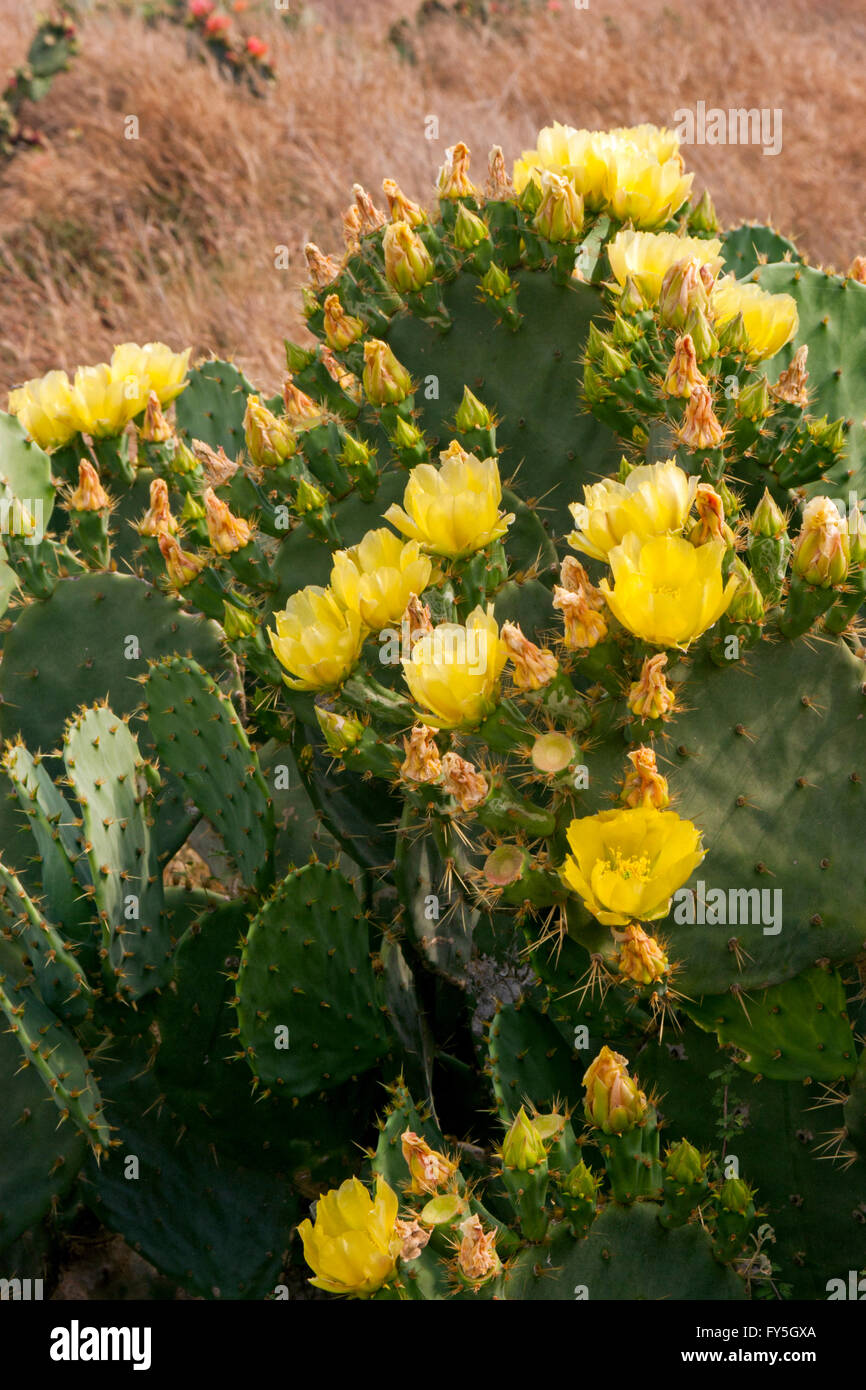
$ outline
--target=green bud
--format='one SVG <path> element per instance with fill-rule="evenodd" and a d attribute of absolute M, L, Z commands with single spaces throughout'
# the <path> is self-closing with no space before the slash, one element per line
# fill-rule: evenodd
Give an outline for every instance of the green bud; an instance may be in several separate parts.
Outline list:
<path fill-rule="evenodd" d="M 741 508 L 740 501 L 738 497 L 727 485 L 723 477 L 717 485 L 717 490 L 722 500 L 725 517 L 733 519 L 739 515 Z"/>
<path fill-rule="evenodd" d="M 584 368 L 584 394 L 587 401 L 590 405 L 600 403 L 612 394 L 610 389 L 588 361 Z"/>
<path fill-rule="evenodd" d="M 458 432 L 466 433 L 473 429 L 490 429 L 493 422 L 491 414 L 487 407 L 474 395 L 466 384 L 462 400 L 455 417 L 455 425 Z"/>
<path fill-rule="evenodd" d="M 357 439 L 348 433 L 343 435 L 343 447 L 339 458 L 349 469 L 365 469 L 369 466 L 375 455 L 375 449 L 363 441 Z"/>
<path fill-rule="evenodd" d="M 320 489 L 307 480 L 302 478 L 299 482 L 295 499 L 294 510 L 300 514 L 321 511 L 326 503 L 326 497 Z"/>
<path fill-rule="evenodd" d="M 180 515 L 181 521 L 192 524 L 206 519 L 206 510 L 199 500 L 191 492 L 185 495 L 184 503 Z"/>
<path fill-rule="evenodd" d="M 845 420 L 841 418 L 833 422 L 829 422 L 825 416 L 808 424 L 809 437 L 820 447 L 835 453 L 843 453 L 845 446 Z"/>
<path fill-rule="evenodd" d="M 637 424 L 633 426 L 631 436 L 632 441 L 638 449 L 645 450 L 649 442 L 649 432 L 643 427 Z"/>
<path fill-rule="evenodd" d="M 627 276 L 621 292 L 618 307 L 621 314 L 631 317 L 647 307 L 646 301 L 638 282 L 633 276 Z"/>
<path fill-rule="evenodd" d="M 625 375 L 631 366 L 631 361 L 627 352 L 617 348 L 609 341 L 605 341 L 603 345 L 600 367 L 601 376 L 610 380 L 616 380 Z"/>
<path fill-rule="evenodd" d="M 504 297 L 512 291 L 512 283 L 507 273 L 494 262 L 488 268 L 481 280 L 481 286 L 485 292 L 495 299 L 499 299 Z"/>
<path fill-rule="evenodd" d="M 546 1161 L 546 1152 L 544 1142 L 538 1129 L 526 1114 L 525 1109 L 521 1106 L 503 1142 L 501 1153 L 502 1161 L 505 1168 L 526 1172 L 531 1171 Z"/>
<path fill-rule="evenodd" d="M 482 218 L 468 208 L 465 203 L 459 202 L 453 230 L 453 239 L 458 248 L 462 250 L 471 250 L 483 241 L 489 239 L 489 231 L 486 224 Z"/>
<path fill-rule="evenodd" d="M 542 175 L 542 198 L 533 218 L 534 228 L 547 240 L 556 243 L 570 243 L 577 240 L 583 227 L 584 214 L 583 199 L 568 179 L 548 171 Z"/>
<path fill-rule="evenodd" d="M 618 346 L 626 348 L 630 346 L 641 339 L 643 335 L 641 329 L 635 324 L 629 323 L 620 312 L 615 313 L 614 327 L 612 333 L 613 340 Z"/>
<path fill-rule="evenodd" d="M 719 231 L 719 225 L 715 209 L 709 193 L 706 189 L 701 198 L 692 210 L 688 222 L 689 231 L 699 233 L 715 233 Z"/>
<path fill-rule="evenodd" d="M 763 374 L 752 374 L 749 378 L 747 383 L 736 398 L 736 409 L 739 416 L 746 419 L 753 420 L 764 419 L 772 413 L 771 401 L 768 378 Z"/>
<path fill-rule="evenodd" d="M 668 1149 L 665 1160 L 666 1175 L 674 1182 L 684 1187 L 697 1185 L 704 1177 L 707 1161 L 691 1143 L 684 1139 Z"/>
<path fill-rule="evenodd" d="M 588 359 L 595 362 L 601 358 L 607 340 L 605 336 L 598 327 L 595 321 L 591 320 L 588 332 L 586 346 L 586 355 Z"/>
<path fill-rule="evenodd" d="M 228 642 L 249 638 L 255 633 L 258 625 L 253 614 L 224 600 L 224 607 L 223 628 Z"/>
<path fill-rule="evenodd" d="M 764 601 L 760 590 L 751 572 L 741 560 L 735 558 L 730 567 L 729 576 L 736 578 L 738 586 L 727 609 L 726 616 L 733 622 L 761 622 L 764 617 Z"/>
<path fill-rule="evenodd" d="M 784 515 L 766 487 L 763 495 L 752 515 L 749 528 L 751 535 L 778 538 L 786 533 L 786 524 Z"/>
<path fill-rule="evenodd" d="M 715 356 L 719 350 L 719 341 L 714 331 L 705 308 L 699 303 L 695 303 L 689 308 L 685 323 L 685 332 L 691 336 L 698 362 L 703 362 Z"/>
<path fill-rule="evenodd" d="M 746 1214 L 753 1197 L 752 1193 L 747 1183 L 739 1178 L 729 1178 L 723 1184 L 720 1194 L 720 1203 L 725 1210 L 740 1215 Z"/>
<path fill-rule="evenodd" d="M 708 306 L 707 292 L 700 275 L 699 267 L 696 261 L 687 258 L 670 266 L 663 278 L 658 305 L 659 313 L 662 323 L 669 327 L 682 331 L 692 308 L 702 308 L 706 314 Z"/>
<path fill-rule="evenodd" d="M 749 348 L 749 340 L 746 331 L 742 313 L 738 313 L 721 327 L 718 334 L 720 351 L 728 355 L 745 353 Z"/>
<path fill-rule="evenodd" d="M 338 757 L 356 745 L 363 735 L 364 726 L 357 719 L 346 717 L 317 705 L 315 709 L 315 714 L 329 750 L 333 755 Z"/>
<path fill-rule="evenodd" d="M 537 172 L 534 170 L 518 199 L 519 206 L 531 217 L 535 214 L 542 200 L 542 192 L 540 178 Z"/>
<path fill-rule="evenodd" d="M 311 365 L 315 359 L 315 351 L 305 348 L 286 340 L 285 346 L 288 369 L 292 374 L 298 374 Z M 314 310 L 319 308 L 318 302 L 314 299 Z"/>
<path fill-rule="evenodd" d="M 424 443 L 424 435 L 411 423 L 400 416 L 390 437 L 391 441 L 397 449 L 413 449 L 420 443 Z"/>
<path fill-rule="evenodd" d="M 618 473 L 618 481 L 624 484 L 637 465 L 632 462 L 624 455 L 621 458 Z"/>
<path fill-rule="evenodd" d="M 170 460 L 170 469 L 177 474 L 182 475 L 196 472 L 200 470 L 200 466 L 194 454 L 182 440 L 176 439 L 174 452 Z"/>

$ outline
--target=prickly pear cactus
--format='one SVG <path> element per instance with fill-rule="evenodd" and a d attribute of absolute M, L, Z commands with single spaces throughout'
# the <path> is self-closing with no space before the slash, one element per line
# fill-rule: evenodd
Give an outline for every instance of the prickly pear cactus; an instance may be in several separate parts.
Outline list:
<path fill-rule="evenodd" d="M 7 516 L 0 724 L 6 742 L 2 898 L 6 1015 L 20 1045 L 46 1026 L 57 1047 L 26 1054 L 79 1140 L 62 1154 L 82 1175 L 55 1180 L 56 1141 L 35 1145 L 26 1214 L 6 1217 L 14 1234 L 56 1200 L 83 1200 L 170 1275 L 206 1297 L 262 1297 L 280 1287 L 281 1256 L 309 1198 L 321 1198 L 293 1244 L 326 1292 L 380 1298 L 815 1297 L 858 1262 L 856 1213 L 866 1210 L 862 1109 L 864 674 L 858 615 L 866 592 L 866 526 L 858 502 L 863 405 L 857 370 L 866 311 L 862 266 L 844 279 L 810 267 L 774 230 L 751 225 L 720 234 L 708 195 L 695 200 L 672 133 L 647 126 L 599 134 L 554 126 L 509 169 L 497 148 L 480 178 L 464 145 L 451 149 L 427 211 L 384 180 L 387 213 L 358 185 L 339 259 L 310 246 L 306 314 L 315 347 L 289 345 L 283 393 L 267 399 L 233 364 L 123 343 L 108 364 L 55 374 L 14 391 L 0 434 Z M 837 1112 L 827 1166 L 806 1113 L 820 1099 Z M 195 849 L 209 860 L 209 886 L 177 885 L 178 864 Z M 131 1158 L 142 1168 L 138 1190 L 123 1178 Z"/>

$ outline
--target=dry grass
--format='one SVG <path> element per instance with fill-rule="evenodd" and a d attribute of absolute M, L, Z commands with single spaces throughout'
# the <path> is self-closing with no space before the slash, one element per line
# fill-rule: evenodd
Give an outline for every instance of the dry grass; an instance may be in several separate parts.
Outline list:
<path fill-rule="evenodd" d="M 280 375 L 283 336 L 303 336 L 298 287 L 304 277 L 302 245 L 310 237 L 330 250 L 340 245 L 339 216 L 356 178 L 376 191 L 387 173 L 425 202 L 446 145 L 465 137 L 480 163 L 490 143 L 501 143 L 510 156 L 532 143 L 536 128 L 556 117 L 582 126 L 672 120 L 674 111 L 703 99 L 710 105 L 781 107 L 784 149 L 773 159 L 754 147 L 696 147 L 684 153 L 727 222 L 767 219 L 796 236 L 816 260 L 843 265 L 865 247 L 862 228 L 864 168 L 860 88 L 866 50 L 866 24 L 860 0 L 731 0 L 727 3 L 590 0 L 589 10 L 539 11 L 516 32 L 468 31 L 445 19 L 431 22 L 420 42 L 418 66 L 403 64 L 384 39 L 393 18 L 414 12 L 414 0 L 313 0 L 314 22 L 292 34 L 271 14 L 258 27 L 272 44 L 281 81 L 265 101 L 235 90 L 210 67 L 189 56 L 185 34 L 171 26 L 147 30 L 136 16 L 98 10 L 85 17 L 83 53 L 33 116 L 50 143 L 11 162 L 0 184 L 0 389 L 55 366 L 100 359 L 122 338 L 160 338 L 235 357 L 254 379 L 272 386 Z M 37 8 L 0 0 L 0 53 L 20 62 Z M 439 142 L 424 139 L 425 115 L 439 116 Z M 140 139 L 124 140 L 124 116 L 138 116 Z M 290 270 L 274 269 L 275 247 L 289 246 Z"/>

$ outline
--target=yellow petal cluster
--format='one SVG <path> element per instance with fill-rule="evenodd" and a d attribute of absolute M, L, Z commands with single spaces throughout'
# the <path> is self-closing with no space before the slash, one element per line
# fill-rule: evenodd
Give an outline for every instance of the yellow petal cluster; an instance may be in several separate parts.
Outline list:
<path fill-rule="evenodd" d="M 430 582 L 432 563 L 428 556 L 421 553 L 418 541 L 405 542 L 384 527 L 368 532 L 356 546 L 336 552 L 329 585 L 343 607 L 359 614 L 362 621 L 370 630 L 377 631 L 393 623 L 399 623 L 411 597 L 422 593 Z"/>
<path fill-rule="evenodd" d="M 634 468 L 624 483 L 610 478 L 584 487 L 584 503 L 572 503 L 570 507 L 577 529 L 568 539 L 572 547 L 601 561 L 632 532 L 641 537 L 681 531 L 693 503 L 698 479 L 687 474 L 671 459 L 663 462 Z"/>
<path fill-rule="evenodd" d="M 344 608 L 331 590 L 317 586 L 308 586 L 290 596 L 283 612 L 275 614 L 276 632 L 269 628 L 268 633 L 275 655 L 288 674 L 283 678 L 290 687 L 301 690 L 318 690 L 332 688 L 340 684 L 350 672 L 358 658 L 363 642 L 363 626 L 359 613 Z"/>
<path fill-rule="evenodd" d="M 465 625 L 442 623 L 424 635 L 413 645 L 410 657 L 402 660 L 405 680 L 428 725 L 444 728 L 476 726 L 489 714 L 497 703 L 499 679 L 508 654 L 490 605 L 486 610 L 479 606 L 469 614 Z"/>
<path fill-rule="evenodd" d="M 501 512 L 502 489 L 497 460 L 492 457 L 482 460 L 464 451 L 455 443 L 441 455 L 441 467 L 421 463 L 412 470 L 404 493 L 403 507 L 393 503 L 384 515 L 403 535 L 418 542 L 423 550 L 454 559 L 472 554 L 503 536 L 515 515 Z"/>
<path fill-rule="evenodd" d="M 753 282 L 738 282 L 731 273 L 716 284 L 711 297 L 711 304 L 717 330 L 741 313 L 748 344 L 748 355 L 753 361 L 763 360 L 774 355 L 796 335 L 799 324 L 796 300 L 789 294 L 771 294 Z"/>
<path fill-rule="evenodd" d="M 315 1274 L 310 1283 L 331 1293 L 366 1297 L 377 1291 L 394 1273 L 402 1242 L 397 1226 L 398 1197 L 382 1177 L 377 1177 L 375 1198 L 358 1179 L 353 1177 L 318 1198 L 314 1223 L 307 1219 L 298 1226 L 306 1261 Z"/>
<path fill-rule="evenodd" d="M 723 263 L 721 255 L 721 241 L 717 239 L 703 239 L 680 236 L 674 233 L 639 231 L 623 228 L 607 246 L 608 257 L 615 279 L 621 287 L 629 276 L 637 282 L 647 304 L 655 304 L 658 300 L 664 276 L 671 266 L 687 259 L 709 267 L 713 275 L 717 274 Z"/>
<path fill-rule="evenodd" d="M 686 648 L 721 617 L 730 603 L 736 588 L 736 579 L 723 583 L 722 564 L 727 548 L 722 540 L 695 547 L 682 537 L 673 535 L 653 536 L 643 540 L 632 531 L 608 556 L 614 582 L 612 588 L 606 579 L 600 583 L 608 606 L 622 625 L 640 639 L 654 646 Z"/>
<path fill-rule="evenodd" d="M 643 806 L 610 810 L 571 821 L 566 834 L 570 851 L 561 870 L 566 885 L 579 895 L 587 910 L 601 923 L 608 926 L 626 926 L 632 921 L 653 921 L 667 916 L 673 893 L 685 883 L 704 857 L 699 829 L 670 810 Z"/>

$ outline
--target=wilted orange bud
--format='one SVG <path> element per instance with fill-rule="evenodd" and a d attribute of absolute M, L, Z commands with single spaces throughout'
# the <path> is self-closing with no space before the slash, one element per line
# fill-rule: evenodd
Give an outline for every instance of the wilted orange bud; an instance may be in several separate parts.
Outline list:
<path fill-rule="evenodd" d="M 641 747 L 627 754 L 632 767 L 626 774 L 621 794 L 621 801 L 628 807 L 648 806 L 661 810 L 670 804 L 668 784 L 664 776 L 658 772 L 654 750 L 647 747 Z"/>
<path fill-rule="evenodd" d="M 397 1238 L 401 1241 L 400 1258 L 405 1262 L 410 1262 L 418 1258 L 429 1241 L 432 1231 L 427 1229 L 414 1219 L 406 1221 L 398 1218 L 395 1222 L 395 1231 Z"/>
<path fill-rule="evenodd" d="M 690 335 L 686 334 L 676 339 L 674 355 L 669 365 L 664 383 L 664 390 L 670 397 L 689 398 L 696 386 L 707 388 L 707 383 L 698 366 L 694 343 Z"/>
<path fill-rule="evenodd" d="M 333 282 L 340 273 L 339 263 L 331 257 L 325 255 L 315 243 L 309 241 L 304 248 L 304 253 L 307 261 L 311 282 L 316 290 L 322 289 Z"/>
<path fill-rule="evenodd" d="M 469 812 L 484 801 L 489 791 L 489 785 L 484 775 L 478 771 L 471 762 L 460 757 L 450 750 L 442 758 L 443 788 L 446 793 L 454 797 L 464 812 Z"/>
<path fill-rule="evenodd" d="M 169 580 L 175 588 L 182 589 L 194 581 L 206 566 L 207 562 L 203 557 L 197 556 L 183 550 L 175 537 L 163 532 L 158 535 L 159 548 L 165 564 Z"/>
<path fill-rule="evenodd" d="M 638 717 L 643 719 L 665 718 L 675 706 L 675 697 L 668 686 L 664 673 L 664 668 L 667 663 L 667 653 L 662 652 L 644 659 L 639 679 L 631 684 L 626 697 L 629 709 Z"/>
<path fill-rule="evenodd" d="M 474 196 L 477 192 L 469 177 L 470 152 L 465 143 L 459 142 L 445 151 L 445 162 L 439 171 L 437 187 L 440 197 L 452 199 Z"/>
<path fill-rule="evenodd" d="M 723 540 L 728 547 L 733 544 L 734 538 L 733 533 L 725 520 L 723 499 L 709 483 L 699 483 L 696 488 L 695 503 L 698 518 L 689 533 L 688 537 L 692 544 L 698 546 L 713 540 Z"/>
<path fill-rule="evenodd" d="M 410 738 L 403 738 L 405 758 L 400 770 L 402 775 L 406 780 L 423 783 L 437 781 L 442 773 L 441 757 L 434 736 L 435 731 L 423 724 L 416 724 L 411 731 Z"/>
<path fill-rule="evenodd" d="M 847 274 L 848 278 L 855 280 L 859 283 L 866 284 L 866 256 L 858 255 L 853 260 Z"/>
<path fill-rule="evenodd" d="M 89 461 L 83 459 L 79 461 L 78 476 L 78 486 L 68 499 L 67 507 L 71 511 L 94 512 L 109 508 L 110 500 L 101 483 L 97 471 Z"/>
<path fill-rule="evenodd" d="M 513 667 L 512 677 L 515 685 L 521 690 L 538 690 L 550 682 L 557 673 L 558 663 L 554 654 L 546 649 L 542 649 L 525 637 L 519 625 L 507 622 L 502 625 L 500 635 L 507 648 Z"/>
<path fill-rule="evenodd" d="M 326 344 L 319 344 L 319 358 L 334 382 L 356 403 L 360 403 L 361 395 L 361 384 L 358 378 L 341 363 Z"/>
<path fill-rule="evenodd" d="M 488 161 L 488 174 L 486 186 L 486 195 L 489 200 L 505 201 L 514 195 L 514 187 L 508 172 L 504 155 L 500 146 L 493 146 L 489 152 Z"/>
<path fill-rule="evenodd" d="M 354 183 L 353 192 L 360 217 L 360 225 L 363 233 L 373 233 L 385 225 L 386 219 L 384 215 L 375 205 L 370 195 L 359 183 Z"/>
<path fill-rule="evenodd" d="M 163 443 L 173 437 L 173 431 L 162 410 L 159 398 L 156 391 L 150 390 L 143 420 L 139 428 L 139 437 L 143 442 L 154 443 Z"/>
<path fill-rule="evenodd" d="M 591 649 L 608 635 L 608 623 L 591 595 L 600 593 L 591 584 L 586 588 L 581 587 L 576 591 L 558 586 L 554 586 L 552 606 L 563 614 L 565 646 L 571 650 Z"/>
<path fill-rule="evenodd" d="M 225 502 L 218 498 L 212 488 L 208 488 L 203 496 L 208 533 L 211 546 L 219 555 L 228 555 L 244 547 L 249 543 L 252 533 L 252 528 L 246 520 L 235 516 Z"/>
<path fill-rule="evenodd" d="M 656 939 L 645 932 L 639 924 L 634 923 L 626 927 L 617 959 L 617 967 L 620 973 L 640 985 L 649 985 L 661 979 L 669 971 L 669 963 L 666 954 Z"/>
<path fill-rule="evenodd" d="M 433 631 L 433 624 L 429 605 L 423 603 L 416 594 L 411 594 L 402 618 L 402 622 L 408 630 L 408 639 L 410 648 L 421 637 Z"/>
<path fill-rule="evenodd" d="M 336 294 L 331 294 L 326 298 L 324 306 L 324 333 L 331 349 L 344 351 L 364 334 L 364 325 L 360 319 L 347 313 Z"/>
<path fill-rule="evenodd" d="M 446 1184 L 457 1170 L 457 1165 L 440 1152 L 433 1150 L 422 1137 L 408 1129 L 401 1135 L 401 1145 L 403 1157 L 409 1169 L 412 1179 L 412 1183 L 409 1191 L 414 1194 L 433 1194 Z"/>
<path fill-rule="evenodd" d="M 292 374 L 288 373 L 284 384 L 283 393 L 286 417 L 292 427 L 296 430 L 311 428 L 321 423 L 323 418 L 323 409 L 308 395 L 295 385 Z"/>
<path fill-rule="evenodd" d="M 712 395 L 707 387 L 698 384 L 694 386 L 688 400 L 683 421 L 678 432 L 679 439 L 688 447 L 694 449 L 708 449 L 718 447 L 723 438 L 723 429 L 714 412 Z"/>
<path fill-rule="evenodd" d="M 218 488 L 231 479 L 238 470 L 238 463 L 228 459 L 221 445 L 216 452 L 204 441 L 194 439 L 191 444 L 195 457 L 202 466 L 206 483 L 213 488 Z"/>
<path fill-rule="evenodd" d="M 595 610 L 602 611 L 605 605 L 603 595 L 600 589 L 593 585 L 584 566 L 575 556 L 566 555 L 561 562 L 560 571 L 560 584 L 562 588 L 573 593 L 577 594 L 582 592 L 586 602 Z"/>
<path fill-rule="evenodd" d="M 404 221 L 415 229 L 428 221 L 427 217 L 422 208 L 407 197 L 394 180 L 387 178 L 383 180 L 382 188 L 387 200 L 392 221 Z"/>
<path fill-rule="evenodd" d="M 177 532 L 178 525 L 171 511 L 167 484 L 163 478 L 155 478 L 150 482 L 149 495 L 149 507 L 138 527 L 139 534 L 155 538 L 163 533 L 173 535 Z"/>
<path fill-rule="evenodd" d="M 360 238 L 362 230 L 360 213 L 356 204 L 352 205 L 342 213 L 343 234 L 347 253 L 352 255 L 360 251 Z"/>
<path fill-rule="evenodd" d="M 804 344 L 797 349 L 789 367 L 781 373 L 775 385 L 770 388 L 771 395 L 779 400 L 806 408 L 809 403 L 809 395 L 807 387 L 809 376 L 806 364 L 808 356 L 808 345 Z"/>
<path fill-rule="evenodd" d="M 478 1215 L 472 1214 L 462 1222 L 459 1229 L 462 1237 L 458 1252 L 458 1267 L 463 1276 L 471 1282 L 479 1284 L 495 1276 L 501 1268 L 501 1263 L 495 1249 L 496 1235 L 495 1229 L 485 1233 Z"/>

